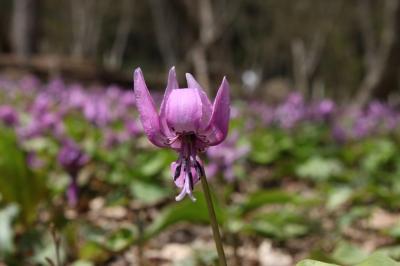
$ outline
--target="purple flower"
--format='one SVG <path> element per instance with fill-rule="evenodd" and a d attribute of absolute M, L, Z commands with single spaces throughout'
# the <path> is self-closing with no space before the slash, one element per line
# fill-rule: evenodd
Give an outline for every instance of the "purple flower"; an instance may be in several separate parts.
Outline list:
<path fill-rule="evenodd" d="M 68 202 L 71 206 L 75 206 L 77 202 L 78 197 L 77 176 L 82 167 L 87 163 L 89 159 L 87 155 L 83 153 L 83 151 L 71 140 L 64 140 L 63 145 L 58 155 L 58 160 L 62 167 L 69 173 L 71 180 L 67 190 L 67 196 Z"/>
<path fill-rule="evenodd" d="M 29 75 L 22 78 L 19 82 L 19 86 L 24 93 L 33 91 L 37 89 L 41 86 L 40 81 L 37 77 Z"/>
<path fill-rule="evenodd" d="M 38 157 L 36 153 L 31 151 L 27 153 L 27 158 L 26 160 L 29 167 L 33 169 L 37 169 L 41 168 L 44 164 L 44 162 Z"/>
<path fill-rule="evenodd" d="M 87 95 L 86 95 L 82 86 L 78 84 L 73 84 L 75 85 L 71 85 L 70 88 L 69 92 L 66 97 L 65 102 L 72 108 L 80 108 L 84 107 L 87 100 Z"/>
<path fill-rule="evenodd" d="M 100 97 L 94 97 L 92 98 L 87 100 L 86 104 L 85 102 L 84 110 L 83 110 L 85 118 L 97 126 L 105 126 L 110 120 L 110 114 L 108 111 L 108 107 L 105 101 L 105 100 Z"/>
<path fill-rule="evenodd" d="M 208 147 L 217 145 L 223 141 L 227 136 L 230 113 L 230 108 L 229 85 L 226 78 L 223 79 L 213 105 L 211 103 L 204 91 L 191 74 L 186 74 L 188 87 L 180 89 L 177 84 L 175 69 L 174 67 L 169 71 L 168 83 L 160 109 L 158 113 L 147 87 L 141 69 L 137 68 L 134 73 L 134 88 L 136 99 L 136 104 L 140 114 L 140 118 L 146 135 L 153 144 L 159 147 L 169 147 L 175 150 L 179 153 L 179 157 L 177 161 L 171 164 L 171 168 L 175 184 L 182 189 L 180 194 L 175 198 L 178 201 L 182 200 L 186 194 L 193 200 L 195 199 L 192 193 L 194 185 L 199 181 L 200 176 L 204 175 L 204 168 L 197 154 Z"/>
<path fill-rule="evenodd" d="M 235 162 L 247 155 L 250 150 L 249 145 L 237 145 L 239 136 L 239 133 L 236 131 L 231 133 L 229 137 L 225 141 L 225 142 L 217 147 L 211 147 L 207 152 L 208 157 L 218 166 L 217 170 L 222 170 L 224 173 L 224 177 L 228 182 L 232 182 L 236 178 L 234 171 L 232 170 Z"/>
<path fill-rule="evenodd" d="M 61 116 L 56 113 L 44 112 L 42 113 L 38 113 L 33 116 L 29 124 L 21 126 L 18 130 L 18 134 L 22 139 L 27 138 L 27 139 L 36 137 L 46 133 L 48 133 L 58 138 L 63 136 L 64 132 L 64 128 Z"/>
<path fill-rule="evenodd" d="M 13 107 L 6 105 L 2 106 L 0 106 L 0 119 L 5 125 L 9 126 L 13 126 L 18 124 L 18 120 L 19 121 L 17 112 L 15 111 Z"/>
<path fill-rule="evenodd" d="M 72 176 L 76 176 L 79 170 L 87 163 L 89 158 L 88 157 L 78 146 L 78 145 L 71 140 L 64 140 L 61 148 L 58 154 L 58 160 L 62 167 Z"/>
<path fill-rule="evenodd" d="M 137 123 L 133 120 L 129 120 L 125 121 L 125 130 L 129 137 L 130 136 L 136 136 L 143 132 L 142 131 L 141 128 L 138 127 Z"/>
<path fill-rule="evenodd" d="M 135 104 L 135 99 L 134 95 L 133 95 L 129 92 L 124 92 L 122 95 L 121 99 L 120 100 L 121 104 L 127 107 L 134 106 Z"/>
<path fill-rule="evenodd" d="M 76 206 L 78 202 L 78 192 L 79 194 L 76 178 L 72 178 L 70 183 L 67 189 L 67 194 L 66 192 L 68 203 L 71 206 Z"/>
<path fill-rule="evenodd" d="M 41 93 L 43 94 L 39 94 L 35 99 L 30 109 L 30 112 L 37 115 L 41 115 L 46 112 L 49 111 L 50 108 L 52 103 L 52 99 L 51 96 L 46 93 Z"/>
<path fill-rule="evenodd" d="M 373 101 L 368 105 L 367 114 L 373 118 L 377 118 L 378 119 L 383 117 L 383 118 L 391 114 L 391 111 L 389 107 L 378 101 Z"/>
<path fill-rule="evenodd" d="M 346 141 L 347 137 L 345 130 L 338 124 L 335 124 L 332 129 L 332 136 L 336 142 L 340 143 L 344 143 Z"/>
<path fill-rule="evenodd" d="M 275 120 L 284 128 L 291 128 L 295 126 L 297 122 L 298 122 L 305 117 L 306 111 L 303 98 L 300 94 L 295 92 L 290 94 L 284 103 L 277 108 L 275 112 Z"/>
<path fill-rule="evenodd" d="M 316 109 L 317 115 L 318 116 L 322 118 L 326 118 L 330 116 L 335 110 L 336 107 L 334 102 L 332 100 L 328 99 L 324 99 L 318 104 Z"/>
<path fill-rule="evenodd" d="M 268 106 L 263 103 L 257 102 L 251 102 L 249 106 L 248 107 L 252 114 L 261 119 L 263 125 L 268 125 L 272 123 L 274 119 L 274 112 L 272 108 Z"/>

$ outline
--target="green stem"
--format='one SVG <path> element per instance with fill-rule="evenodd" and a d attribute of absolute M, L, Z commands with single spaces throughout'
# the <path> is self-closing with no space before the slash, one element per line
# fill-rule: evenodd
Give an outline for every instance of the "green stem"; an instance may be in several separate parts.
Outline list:
<path fill-rule="evenodd" d="M 220 234 L 218 224 L 216 217 L 215 212 L 212 201 L 208 184 L 207 179 L 205 175 L 204 175 L 200 177 L 208 210 L 214 239 L 218 254 L 220 266 L 227 266 L 226 259 L 224 251 Z"/>

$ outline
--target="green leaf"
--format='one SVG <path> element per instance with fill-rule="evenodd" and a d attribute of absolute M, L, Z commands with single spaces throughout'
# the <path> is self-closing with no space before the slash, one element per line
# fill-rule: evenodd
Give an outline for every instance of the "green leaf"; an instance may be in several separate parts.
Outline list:
<path fill-rule="evenodd" d="M 253 210 L 265 205 L 272 204 L 280 204 L 295 203 L 301 200 L 299 197 L 281 190 L 263 190 L 265 191 L 260 191 L 249 195 L 245 201 L 239 207 L 242 214 L 245 214 Z"/>
<path fill-rule="evenodd" d="M 399 260 L 400 258 L 400 245 L 396 245 L 394 246 L 387 246 L 377 249 L 376 252 L 380 252 L 379 253 L 390 257 L 394 259 Z"/>
<path fill-rule="evenodd" d="M 50 232 L 46 232 L 41 235 L 42 238 L 38 241 L 31 243 L 34 249 L 34 256 L 30 257 L 27 257 L 31 264 L 36 265 L 47 265 L 47 263 L 48 259 L 49 259 L 54 262 L 56 261 L 56 257 L 55 244 Z M 64 242 L 63 239 L 60 243 L 59 249 L 60 255 L 60 259 L 61 263 L 65 262 L 66 256 Z"/>
<path fill-rule="evenodd" d="M 141 165 L 140 170 L 141 174 L 146 177 L 153 176 L 158 173 L 162 171 L 162 170 L 170 161 L 170 153 L 165 151 L 160 151 L 153 154 L 150 154 L 150 156 L 146 157 L 146 161 Z"/>
<path fill-rule="evenodd" d="M 94 242 L 89 241 L 84 244 L 80 249 L 79 247 L 79 258 L 83 260 L 93 261 L 94 262 L 101 262 L 105 260 L 109 255 L 105 249 L 98 244 Z"/>
<path fill-rule="evenodd" d="M 379 139 L 374 141 L 368 145 L 368 152 L 366 156 L 362 162 L 362 167 L 368 172 L 373 172 L 375 171 L 387 162 L 395 155 L 396 149 L 395 144 L 391 141 L 384 139 Z"/>
<path fill-rule="evenodd" d="M 172 205 L 165 208 L 162 212 L 153 222 L 149 227 L 145 229 L 144 236 L 145 241 L 156 235 L 161 232 L 165 229 L 174 224 L 182 222 L 201 223 L 209 223 L 208 211 L 204 197 L 202 193 L 195 193 L 196 202 L 192 202 L 191 200 L 187 198 L 180 202 L 173 203 Z M 213 202 L 217 218 L 220 224 L 223 222 L 225 213 L 223 211 L 219 206 L 215 200 Z"/>
<path fill-rule="evenodd" d="M 315 181 L 321 181 L 326 180 L 332 176 L 339 175 L 342 171 L 342 167 L 341 162 L 335 159 L 326 159 L 319 157 L 312 157 L 304 163 L 299 166 L 296 171 L 300 177 L 309 178 Z"/>
<path fill-rule="evenodd" d="M 37 217 L 36 208 L 39 202 L 44 196 L 45 185 L 43 179 L 33 174 L 28 167 L 26 157 L 20 147 L 18 146 L 14 132 L 8 130 L 0 127 L 0 192 L 6 202 L 15 202 L 19 204 L 22 220 L 26 223 L 32 222 Z"/>
<path fill-rule="evenodd" d="M 252 139 L 252 148 L 250 154 L 250 159 L 257 163 L 262 164 L 266 164 L 271 163 L 275 161 L 279 158 L 283 151 L 290 149 L 293 145 L 293 140 L 285 134 L 281 134 L 281 132 L 274 133 L 263 132 L 259 132 L 262 134 L 257 134 L 252 136 L 251 141 Z"/>
<path fill-rule="evenodd" d="M 366 259 L 360 263 L 355 266 L 399 266 L 400 264 L 399 262 L 397 262 L 390 258 L 380 253 L 374 253 Z"/>
<path fill-rule="evenodd" d="M 314 260 L 306 259 L 307 260 L 303 260 L 297 263 L 296 266 L 340 266 L 336 264 L 331 264 L 318 261 Z"/>
<path fill-rule="evenodd" d="M 114 233 L 109 237 L 107 239 L 105 243 L 106 248 L 114 252 L 118 252 L 126 248 L 130 245 L 135 241 L 137 236 L 137 232 L 136 228 L 123 228 Z"/>
<path fill-rule="evenodd" d="M 329 193 L 327 204 L 327 209 L 330 210 L 334 210 L 344 204 L 347 200 L 351 198 L 353 190 L 349 187 L 341 186 L 343 187 L 335 187 L 330 190 Z"/>
<path fill-rule="evenodd" d="M 378 252 L 373 254 L 360 263 L 358 264 L 351 264 L 346 263 L 346 265 L 363 266 L 399 266 L 400 264 L 399 262 L 397 262 L 390 258 Z M 340 265 L 326 263 L 314 260 L 306 259 L 296 264 L 296 266 L 338 266 Z"/>
<path fill-rule="evenodd" d="M 131 193 L 138 199 L 144 203 L 149 204 L 155 203 L 163 198 L 164 198 L 169 194 L 169 190 L 160 186 L 160 185 L 148 182 L 143 182 L 138 180 L 134 180 L 130 186 Z"/>
<path fill-rule="evenodd" d="M 14 231 L 12 227 L 12 223 L 14 218 L 15 218 L 18 213 L 18 208 L 15 204 L 11 204 L 0 211 L 0 259 L 4 254 L 8 254 L 12 252 L 13 252 L 14 248 L 13 240 L 14 236 Z"/>
<path fill-rule="evenodd" d="M 371 212 L 371 208 L 364 206 L 353 206 L 351 209 L 341 215 L 337 222 L 339 228 L 343 229 L 349 226 L 355 221 L 365 218 L 369 216 Z"/>
<path fill-rule="evenodd" d="M 359 248 L 349 243 L 343 241 L 339 243 L 333 252 L 332 257 L 335 261 L 341 264 L 350 265 L 354 264 L 359 263 L 368 257 L 367 253 Z"/>
<path fill-rule="evenodd" d="M 94 263 L 86 260 L 79 260 L 74 262 L 70 265 L 73 266 L 94 266 Z"/>
<path fill-rule="evenodd" d="M 252 220 L 245 228 L 263 236 L 276 238 L 281 240 L 293 238 L 301 236 L 306 234 L 310 229 L 310 223 L 304 219 L 302 214 L 298 214 L 294 212 L 290 207 L 285 209 L 281 209 L 277 211 L 269 213 L 264 213 L 252 218 Z"/>
<path fill-rule="evenodd" d="M 38 137 L 31 139 L 24 142 L 24 147 L 28 150 L 33 150 L 37 152 L 42 152 L 47 150 L 49 153 L 54 154 L 57 152 L 57 146 L 54 141 L 49 138 L 43 137 Z"/>

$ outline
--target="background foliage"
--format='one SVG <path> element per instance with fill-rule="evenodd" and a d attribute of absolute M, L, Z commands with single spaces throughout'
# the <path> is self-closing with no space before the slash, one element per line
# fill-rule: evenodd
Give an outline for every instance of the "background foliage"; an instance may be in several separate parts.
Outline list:
<path fill-rule="evenodd" d="M 204 199 L 199 188 L 195 189 L 197 202 L 174 202 L 176 191 L 170 175 L 170 164 L 177 158 L 173 151 L 154 148 L 142 133 L 132 90 L 132 69 L 141 66 L 153 96 L 160 102 L 166 81 L 166 70 L 175 64 L 181 87 L 185 87 L 182 73 L 191 71 L 210 96 L 215 95 L 216 85 L 225 74 L 232 87 L 232 116 L 229 136 L 221 145 L 211 148 L 203 154 L 230 265 L 321 266 L 326 265 L 397 265 L 400 255 L 399 201 L 400 197 L 400 124 L 399 102 L 400 0 L 325 1 L 221 0 L 146 0 L 70 0 L 2 0 L 0 12 L 0 265 L 44 265 L 59 262 L 71 265 L 214 265 L 216 260 Z"/>

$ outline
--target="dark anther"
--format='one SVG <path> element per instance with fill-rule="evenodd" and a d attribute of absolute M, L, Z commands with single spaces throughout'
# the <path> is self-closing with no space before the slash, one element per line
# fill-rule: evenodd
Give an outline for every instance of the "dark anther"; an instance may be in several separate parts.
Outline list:
<path fill-rule="evenodd" d="M 176 181 L 176 179 L 180 176 L 181 172 L 181 168 L 182 166 L 180 163 L 176 168 L 174 175 L 174 181 Z"/>
<path fill-rule="evenodd" d="M 194 188 L 193 181 L 193 176 L 191 172 L 188 173 L 189 177 L 189 185 L 191 190 L 195 189 Z"/>
<path fill-rule="evenodd" d="M 200 174 L 201 177 L 204 177 L 205 175 L 204 169 L 198 161 L 197 160 L 195 161 L 196 167 L 197 169 Z"/>

